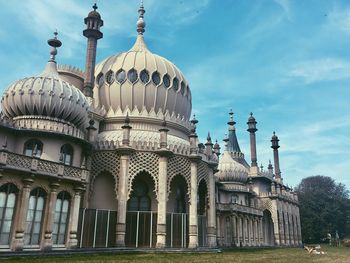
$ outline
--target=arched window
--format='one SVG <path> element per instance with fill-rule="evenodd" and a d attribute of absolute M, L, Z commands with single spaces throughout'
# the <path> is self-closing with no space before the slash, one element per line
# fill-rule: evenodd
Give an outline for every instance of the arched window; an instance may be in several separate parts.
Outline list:
<path fill-rule="evenodd" d="M 135 180 L 132 193 L 130 199 L 128 203 L 128 210 L 131 211 L 150 211 L 151 209 L 151 201 L 148 195 L 148 191 L 149 191 L 147 183 L 143 180 L 141 179 L 137 179 L 139 180 Z"/>
<path fill-rule="evenodd" d="M 43 146 L 42 142 L 38 140 L 34 139 L 31 139 L 27 141 L 24 146 L 24 155 L 32 157 L 36 157 L 40 158 L 41 154 L 42 154 Z"/>
<path fill-rule="evenodd" d="M 0 187 L 0 245 L 8 245 L 10 240 L 11 230 L 13 219 L 16 200 L 16 195 L 18 191 L 18 190 L 15 185 L 11 184 L 6 184 Z"/>
<path fill-rule="evenodd" d="M 205 215 L 207 210 L 208 197 L 206 196 L 208 195 L 207 186 L 204 180 L 201 180 L 200 184 L 199 182 L 198 191 L 197 208 L 199 216 L 200 215 Z"/>
<path fill-rule="evenodd" d="M 67 144 L 66 144 L 62 146 L 60 152 L 60 162 L 61 162 L 67 165 L 72 165 L 73 153 L 73 147 L 71 145 Z"/>
<path fill-rule="evenodd" d="M 42 225 L 44 208 L 45 202 L 45 198 L 46 194 L 44 190 L 40 188 L 35 188 L 37 189 L 32 190 L 30 194 L 29 203 L 27 212 L 26 223 L 24 242 L 25 245 L 39 245 Z"/>
<path fill-rule="evenodd" d="M 54 244 L 64 244 L 65 242 L 67 229 L 69 210 L 69 206 L 71 197 L 70 197 L 69 193 L 65 192 L 60 192 L 57 197 L 55 208 L 54 220 L 52 237 L 53 243 Z"/>
<path fill-rule="evenodd" d="M 185 194 L 183 188 L 179 185 L 176 190 L 175 205 L 175 213 L 186 213 L 186 212 Z"/>

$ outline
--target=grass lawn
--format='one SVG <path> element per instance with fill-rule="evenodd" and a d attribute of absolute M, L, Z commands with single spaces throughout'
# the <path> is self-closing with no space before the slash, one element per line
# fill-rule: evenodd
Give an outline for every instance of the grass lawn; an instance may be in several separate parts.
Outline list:
<path fill-rule="evenodd" d="M 226 262 L 224 263 L 233 262 L 286 262 L 290 263 L 319 262 L 327 262 L 338 263 L 342 262 L 350 263 L 350 248 L 342 247 L 337 248 L 324 245 L 321 249 L 327 253 L 326 255 L 314 255 L 308 254 L 305 250 L 298 248 L 282 248 L 260 249 L 245 249 L 225 250 L 220 253 L 129 253 L 85 255 L 62 256 L 50 257 L 34 257 L 22 258 L 0 259 L 0 262 L 14 262 L 18 263 L 25 262 L 42 262 L 44 263 L 63 262 L 67 263 L 72 262 L 92 262 L 96 263 L 105 262 L 163 262 L 179 262 L 183 263 L 206 262 Z"/>

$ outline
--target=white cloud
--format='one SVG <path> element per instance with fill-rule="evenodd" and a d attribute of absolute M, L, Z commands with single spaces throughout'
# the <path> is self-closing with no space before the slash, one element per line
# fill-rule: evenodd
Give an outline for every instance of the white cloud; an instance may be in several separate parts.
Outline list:
<path fill-rule="evenodd" d="M 339 30 L 346 33 L 350 34 L 350 9 L 348 8 L 342 8 L 336 7 L 328 14 L 327 15 L 329 19 L 329 23 L 328 26 L 337 31 Z"/>
<path fill-rule="evenodd" d="M 274 0 L 276 4 L 278 4 L 283 10 L 286 16 L 289 21 L 292 21 L 291 3 L 289 0 L 288 0 Z"/>
<path fill-rule="evenodd" d="M 339 80 L 341 79 L 350 78 L 350 62 L 348 61 L 336 58 L 323 58 L 321 59 L 309 60 L 298 63 L 291 69 L 289 73 L 289 77 L 295 78 L 301 78 L 307 84 L 323 81 Z"/>

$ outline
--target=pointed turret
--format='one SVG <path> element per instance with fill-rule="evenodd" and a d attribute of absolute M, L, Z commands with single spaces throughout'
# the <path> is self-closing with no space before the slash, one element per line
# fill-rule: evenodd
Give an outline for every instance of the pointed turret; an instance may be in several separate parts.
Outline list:
<path fill-rule="evenodd" d="M 230 118 L 227 124 L 229 125 L 228 144 L 228 151 L 235 153 L 241 153 L 240 147 L 236 136 L 236 130 L 234 125 L 237 123 L 233 120 L 233 114 L 232 110 L 229 112 Z"/>

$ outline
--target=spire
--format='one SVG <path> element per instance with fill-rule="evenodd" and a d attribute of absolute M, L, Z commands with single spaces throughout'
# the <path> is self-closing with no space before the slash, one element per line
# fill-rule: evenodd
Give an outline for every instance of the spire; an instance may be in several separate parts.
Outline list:
<path fill-rule="evenodd" d="M 50 46 L 52 47 L 50 53 L 50 59 L 49 61 L 51 62 L 55 62 L 55 57 L 57 54 L 57 48 L 61 46 L 62 44 L 63 43 L 59 40 L 57 38 L 58 33 L 57 30 L 54 33 L 54 38 L 47 41 L 49 45 Z"/>
<path fill-rule="evenodd" d="M 144 20 L 144 15 L 146 11 L 145 10 L 143 4 L 143 0 L 141 0 L 140 6 L 138 11 L 139 15 L 139 17 L 137 23 L 137 31 L 139 35 L 143 35 L 144 31 L 145 33 L 145 28 L 146 24 Z"/>
<path fill-rule="evenodd" d="M 236 123 L 233 118 L 233 114 L 232 108 L 229 113 L 230 117 L 229 116 L 229 121 L 226 123 L 229 125 L 229 129 L 228 140 L 227 150 L 231 152 L 241 152 L 236 135 L 235 130 L 235 126 L 234 126 Z"/>
<path fill-rule="evenodd" d="M 57 70 L 57 65 L 55 59 L 55 58 L 57 54 L 57 48 L 61 46 L 62 44 L 62 42 L 61 41 L 57 39 L 57 34 L 58 36 L 57 29 L 54 33 L 54 38 L 48 40 L 47 42 L 49 46 L 51 46 L 50 54 L 50 58 L 47 63 L 44 70 L 40 75 L 40 76 L 45 77 L 49 76 L 57 78 L 59 76 Z"/>

